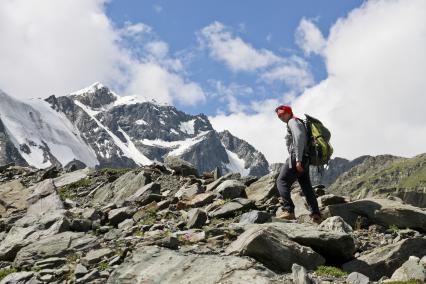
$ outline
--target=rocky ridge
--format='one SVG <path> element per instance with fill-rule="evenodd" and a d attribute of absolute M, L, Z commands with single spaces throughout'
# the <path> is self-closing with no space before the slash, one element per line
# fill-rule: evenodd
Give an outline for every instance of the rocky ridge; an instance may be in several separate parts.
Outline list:
<path fill-rule="evenodd" d="M 318 198 L 325 220 L 319 225 L 310 222 L 307 206 L 301 193 L 296 187 L 291 194 L 296 204 L 296 221 L 284 221 L 275 217 L 282 210 L 275 185 L 276 172 L 262 177 L 243 176 L 239 173 L 229 173 L 222 176 L 216 171 L 198 175 L 196 168 L 184 160 L 173 158 L 166 161 L 132 169 L 70 169 L 66 172 L 58 168 L 39 169 L 9 165 L 0 169 L 0 283 L 193 283 L 197 282 L 210 283 L 364 283 L 416 279 L 424 282 L 426 275 L 426 210 L 403 203 L 400 199 L 372 198 L 350 201 L 346 198 L 317 191 Z"/>

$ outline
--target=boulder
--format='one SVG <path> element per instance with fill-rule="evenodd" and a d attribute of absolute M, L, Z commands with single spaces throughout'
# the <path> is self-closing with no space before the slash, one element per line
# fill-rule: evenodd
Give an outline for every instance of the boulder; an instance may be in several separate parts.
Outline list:
<path fill-rule="evenodd" d="M 243 192 L 246 187 L 244 184 L 237 180 L 227 180 L 223 182 L 216 188 L 216 192 L 217 192 L 221 195 L 223 199 L 231 199 L 236 198 L 241 196 Z"/>
<path fill-rule="evenodd" d="M 75 252 L 78 251 L 93 249 L 98 245 L 96 237 L 82 233 L 70 232 L 64 232 L 59 234 L 42 238 L 24 247 L 17 253 L 14 264 L 18 267 L 25 268 L 31 267 L 37 261 L 45 258 L 56 257 L 63 257 Z"/>
<path fill-rule="evenodd" d="M 200 185 L 197 183 L 191 185 L 190 186 L 184 187 L 178 190 L 179 191 L 175 193 L 175 197 L 183 199 L 190 199 L 197 194 L 202 193 L 204 192 L 204 188 Z"/>
<path fill-rule="evenodd" d="M 252 211 L 245 213 L 240 217 L 239 223 L 244 224 L 260 224 L 262 223 L 271 222 L 271 215 L 268 213 L 263 211 L 253 210 Z"/>
<path fill-rule="evenodd" d="M 352 233 L 353 231 L 352 227 L 348 224 L 339 216 L 334 216 L 328 218 L 321 223 L 318 227 L 318 229 L 323 230 L 333 231 L 345 233 Z"/>
<path fill-rule="evenodd" d="M 374 249 L 370 252 L 356 259 L 346 263 L 343 266 L 343 270 L 350 272 L 359 272 L 367 276 L 372 280 L 377 281 L 383 276 L 391 277 L 394 271 L 398 268 L 411 256 L 421 257 L 426 254 L 426 238 L 413 238 L 411 239 L 405 239 L 396 243 L 391 244 L 379 247 Z"/>
<path fill-rule="evenodd" d="M 18 272 L 12 273 L 8 275 L 0 281 L 0 284 L 23 284 L 27 283 L 33 278 L 34 274 L 34 272 L 22 271 L 20 272 Z"/>
<path fill-rule="evenodd" d="M 420 258 L 414 256 L 410 256 L 408 260 L 402 264 L 402 266 L 397 269 L 391 276 L 391 280 L 398 281 L 405 281 L 414 280 L 425 281 L 426 279 L 426 269 L 420 262 Z"/>
<path fill-rule="evenodd" d="M 144 186 L 136 191 L 133 195 L 126 199 L 128 201 L 135 202 L 141 206 L 151 203 L 153 201 L 157 201 L 155 202 L 161 201 L 162 197 L 161 192 L 161 186 L 159 183 L 153 182 Z"/>
<path fill-rule="evenodd" d="M 101 205 L 105 205 L 110 203 L 114 203 L 118 204 L 123 202 L 137 191 L 147 184 L 151 183 L 151 176 L 148 172 L 142 171 L 138 173 L 134 171 L 130 171 L 119 177 L 118 179 L 111 183 L 109 183 L 96 190 L 93 194 L 93 198 L 91 204 L 95 207 Z"/>
<path fill-rule="evenodd" d="M 88 177 L 88 176 L 91 171 L 89 168 L 83 168 L 85 169 L 81 169 L 74 171 L 66 173 L 58 177 L 53 179 L 54 185 L 59 188 L 60 187 L 68 185 Z"/>
<path fill-rule="evenodd" d="M 271 197 L 275 195 L 278 195 L 278 193 L 276 185 L 276 180 L 278 175 L 279 174 L 274 172 L 270 174 L 262 177 L 257 181 L 253 183 L 248 187 L 247 187 L 245 191 L 246 191 L 247 198 L 256 202 L 257 203 L 262 203 Z"/>
<path fill-rule="evenodd" d="M 323 257 L 308 247 L 300 245 L 287 237 L 286 233 L 271 226 L 256 225 L 251 227 L 238 237 L 226 250 L 226 254 L 236 254 L 242 256 L 249 256 L 254 258 L 262 263 L 269 268 L 275 271 L 286 272 L 290 272 L 292 267 L 293 263 L 298 263 L 310 269 L 315 269 L 318 265 L 322 265 L 326 262 Z"/>
<path fill-rule="evenodd" d="M 237 179 L 241 178 L 241 174 L 237 173 L 229 173 L 225 175 L 206 185 L 206 192 L 215 190 L 221 183 L 227 180 L 234 179 L 239 180 Z"/>
<path fill-rule="evenodd" d="M 86 256 L 81 259 L 81 263 L 86 266 L 90 266 L 96 264 L 100 262 L 105 258 L 110 256 L 114 253 L 113 252 L 111 249 L 107 248 L 102 248 L 100 249 L 94 250 L 90 250 L 86 255 Z"/>
<path fill-rule="evenodd" d="M 137 250 L 128 259 L 112 272 L 107 283 L 131 283 L 140 284 L 144 283 L 161 284 L 173 284 L 178 283 L 182 284 L 197 283 L 209 284 L 220 283 L 226 283 L 243 284 L 250 283 L 265 284 L 270 283 L 276 274 L 250 259 L 233 256 L 187 254 L 177 251 L 156 247 L 151 247 L 147 246 Z"/>
<path fill-rule="evenodd" d="M 195 208 L 191 210 L 188 213 L 187 227 L 190 228 L 200 228 L 206 223 L 207 219 L 207 213 L 201 209 Z"/>
<path fill-rule="evenodd" d="M 209 217 L 216 218 L 223 218 L 232 216 L 236 213 L 240 211 L 244 211 L 249 209 L 253 207 L 253 201 L 243 198 L 236 198 L 229 202 L 228 202 L 213 210 L 208 213 Z"/>
<path fill-rule="evenodd" d="M 191 175 L 198 176 L 198 172 L 196 168 L 190 163 L 178 157 L 174 156 L 167 156 L 164 161 L 166 166 L 173 170 L 175 173 L 183 176 L 187 176 Z"/>
<path fill-rule="evenodd" d="M 263 226 L 272 226 L 284 233 L 289 239 L 302 245 L 311 247 L 312 249 L 320 254 L 332 263 L 352 259 L 356 249 L 353 237 L 349 234 L 340 232 L 319 230 L 317 226 L 305 223 L 302 224 L 294 223 L 274 222 L 272 223 L 263 224 Z"/>
<path fill-rule="evenodd" d="M 206 193 L 201 193 L 194 196 L 189 200 L 187 201 L 183 201 L 184 206 L 189 207 L 201 207 L 212 202 L 216 197 L 216 194 L 212 192 L 204 192 Z"/>
<path fill-rule="evenodd" d="M 121 207 L 123 208 L 114 209 L 110 211 L 109 210 L 108 217 L 109 223 L 114 226 L 116 226 L 120 223 L 126 219 L 131 218 L 134 213 L 134 210 L 128 207 Z"/>
<path fill-rule="evenodd" d="M 327 195 L 323 195 L 317 198 L 319 207 L 323 207 L 331 205 L 345 203 L 346 201 L 344 197 L 333 195 L 335 194 L 325 194 Z"/>
<path fill-rule="evenodd" d="M 370 282 L 369 278 L 366 276 L 360 273 L 356 272 L 352 272 L 347 276 L 346 281 L 347 284 L 369 284 Z"/>
<path fill-rule="evenodd" d="M 17 180 L 1 184 L 0 185 L 0 218 L 5 218 L 9 216 L 13 213 L 19 211 L 25 210 L 27 207 L 27 199 L 30 195 L 30 190 L 24 187 L 22 183 Z"/>
<path fill-rule="evenodd" d="M 25 215 L 21 219 L 17 220 L 0 244 L 0 260 L 6 260 L 13 261 L 17 252 L 23 247 L 30 243 L 47 236 L 51 236 L 69 229 L 70 224 L 59 196 L 54 192 L 46 196 L 45 193 L 50 191 L 53 185 L 51 180 L 43 181 L 43 185 L 37 185 L 30 198 L 30 201 L 35 203 L 29 205 Z"/>
<path fill-rule="evenodd" d="M 394 225 L 400 228 L 409 228 L 421 231 L 426 232 L 426 211 L 414 206 L 400 203 L 400 202 L 387 199 L 373 198 L 369 198 L 348 203 L 331 205 L 326 207 L 324 214 L 326 216 L 340 216 L 350 225 L 354 228 L 358 216 L 364 217 L 368 219 L 370 223 L 388 226 Z"/>

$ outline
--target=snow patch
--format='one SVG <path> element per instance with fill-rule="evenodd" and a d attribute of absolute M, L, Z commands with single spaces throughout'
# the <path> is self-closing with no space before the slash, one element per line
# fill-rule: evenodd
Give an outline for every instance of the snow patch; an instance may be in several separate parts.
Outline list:
<path fill-rule="evenodd" d="M 229 150 L 222 144 L 224 147 L 227 153 L 229 161 L 229 163 L 225 164 L 225 167 L 231 172 L 237 172 L 241 174 L 242 176 L 246 176 L 249 175 L 250 169 L 251 168 L 245 168 L 245 163 L 244 159 L 239 158 L 237 154 Z"/>
<path fill-rule="evenodd" d="M 159 139 L 152 140 L 144 139 L 139 141 L 142 143 L 148 146 L 154 146 L 168 148 L 174 149 L 172 151 L 167 154 L 173 156 L 178 156 L 183 154 L 187 151 L 194 145 L 204 140 L 204 136 L 210 131 L 206 131 L 201 133 L 197 136 L 193 138 L 189 138 L 184 140 L 172 141 L 166 141 Z"/>
<path fill-rule="evenodd" d="M 50 161 L 45 160 L 43 148 L 48 147 L 52 155 L 64 166 L 71 161 L 75 159 L 80 160 L 88 166 L 93 167 L 99 164 L 94 151 L 83 140 L 78 131 L 65 115 L 52 109 L 48 103 L 40 99 L 31 99 L 28 103 L 14 99 L 4 93 L 0 92 L 0 111 L 3 123 L 11 140 L 19 152 L 29 165 L 39 168 L 45 168 L 51 165 Z M 31 152 L 27 154 L 19 145 L 26 144 L 29 148 Z"/>
<path fill-rule="evenodd" d="M 179 126 L 180 130 L 185 133 L 193 135 L 195 131 L 194 129 L 194 125 L 195 119 L 185 122 L 181 122 Z"/>
<path fill-rule="evenodd" d="M 138 125 L 148 125 L 148 124 L 145 120 L 141 119 L 137 120 L 134 122 Z"/>
<path fill-rule="evenodd" d="M 120 128 L 118 129 L 123 135 L 126 139 L 127 143 L 122 142 L 119 138 L 106 127 L 97 119 L 94 116 L 90 115 L 90 111 L 88 107 L 76 100 L 75 99 L 74 103 L 81 108 L 96 122 L 98 126 L 104 129 L 110 136 L 113 140 L 117 147 L 120 148 L 123 153 L 123 155 L 133 160 L 140 165 L 147 165 L 152 163 L 152 161 L 142 154 L 135 146 L 128 135 Z"/>

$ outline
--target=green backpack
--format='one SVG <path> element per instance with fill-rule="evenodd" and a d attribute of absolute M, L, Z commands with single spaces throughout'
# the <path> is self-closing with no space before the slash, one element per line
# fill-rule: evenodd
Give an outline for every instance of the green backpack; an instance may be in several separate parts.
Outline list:
<path fill-rule="evenodd" d="M 307 129 L 308 143 L 308 154 L 310 158 L 310 165 L 321 167 L 322 166 L 327 165 L 333 153 L 333 149 L 330 143 L 331 134 L 329 130 L 322 124 L 322 122 L 315 118 L 306 114 L 305 113 L 306 118 L 305 125 Z"/>

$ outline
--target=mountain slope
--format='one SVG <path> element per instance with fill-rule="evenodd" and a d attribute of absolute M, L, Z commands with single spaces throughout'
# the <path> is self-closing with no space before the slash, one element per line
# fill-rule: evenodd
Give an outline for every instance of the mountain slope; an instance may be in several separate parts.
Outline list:
<path fill-rule="evenodd" d="M 205 114 L 190 115 L 180 111 L 172 106 L 164 105 L 136 96 L 120 97 L 101 84 L 96 83 L 88 87 L 65 96 L 51 96 L 45 100 L 31 100 L 30 104 L 19 102 L 3 94 L 10 105 L 0 108 L 0 113 L 6 116 L 5 124 L 12 141 L 24 159 L 31 165 L 42 168 L 55 164 L 63 166 L 74 158 L 92 167 L 135 167 L 163 160 L 167 155 L 178 156 L 194 164 L 201 173 L 218 167 L 224 172 L 237 171 L 243 174 L 262 175 L 268 171 L 268 165 L 266 160 L 259 158 L 261 154 L 246 142 L 239 139 L 237 144 L 246 146 L 236 148 L 231 144 L 223 143 L 222 138 L 213 128 Z M 244 165 L 241 167 L 230 167 L 237 160 Z M 15 108 L 13 104 L 18 106 L 19 111 L 15 113 L 10 110 Z M 31 155 L 25 153 L 24 149 L 30 147 Z M 62 152 L 58 150 L 60 145 L 64 148 Z"/>
<path fill-rule="evenodd" d="M 328 189 L 329 192 L 341 195 L 347 195 L 357 199 L 373 196 L 385 196 L 390 195 L 398 197 L 402 199 L 406 202 L 419 207 L 426 207 L 426 154 L 422 154 L 412 158 L 404 158 L 387 155 L 382 155 L 374 157 L 368 157 L 361 163 L 340 176 Z"/>

